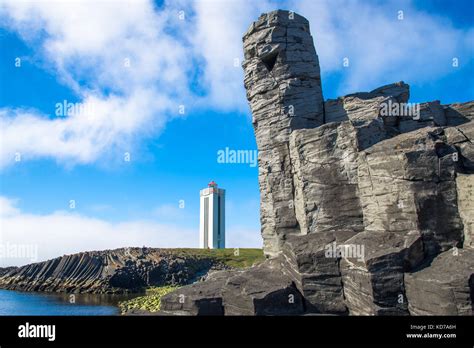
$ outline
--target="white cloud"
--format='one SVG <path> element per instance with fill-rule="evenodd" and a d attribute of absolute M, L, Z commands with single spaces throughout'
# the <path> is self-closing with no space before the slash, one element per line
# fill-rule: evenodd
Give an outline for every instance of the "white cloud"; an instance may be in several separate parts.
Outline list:
<path fill-rule="evenodd" d="M 151 221 L 128 221 L 113 223 L 102 220 L 64 211 L 57 211 L 50 214 L 40 215 L 23 213 L 15 205 L 15 200 L 0 196 L 0 247 L 17 246 L 36 246 L 38 253 L 37 258 L 30 255 L 26 258 L 22 257 L 14 257 L 10 254 L 0 258 L 0 267 L 4 266 L 19 265 L 49 259 L 63 255 L 89 250 L 99 250 L 123 247 L 139 247 L 143 246 L 154 247 L 198 247 L 198 230 L 182 228 L 172 224 L 164 224 Z"/>
<path fill-rule="evenodd" d="M 113 1 L 92 1 L 84 0 L 67 2 L 53 1 L 7 1 L 2 3 L 7 25 L 18 32 L 28 42 L 36 46 L 38 52 L 43 54 L 46 64 L 50 64 L 55 71 L 82 94 L 90 89 L 99 89 L 104 88 L 127 94 L 135 88 L 157 83 L 164 85 L 179 82 L 176 87 L 186 86 L 186 70 L 189 66 L 189 60 L 186 54 L 186 42 L 178 40 L 167 32 L 180 24 L 177 18 L 177 9 L 170 2 L 161 11 L 155 11 L 153 3 L 147 0 Z M 175 90 L 175 85 L 167 85 L 170 92 Z M 124 59 L 129 59 L 130 66 L 124 66 Z M 79 78 L 86 86 L 77 86 Z"/>
<path fill-rule="evenodd" d="M 182 219 L 186 217 L 186 213 L 184 208 L 180 208 L 178 204 L 176 204 L 166 203 L 161 205 L 154 208 L 152 212 L 153 215 L 159 218 L 164 219 L 176 220 L 177 219 Z"/>
<path fill-rule="evenodd" d="M 245 226 L 236 225 L 232 224 L 226 231 L 226 248 L 262 248 L 263 244 L 263 241 L 261 237 L 260 232 L 258 227 L 252 228 Z"/>
<path fill-rule="evenodd" d="M 0 134 L 1 138 L 0 157 L 0 166 L 14 163 L 17 154 L 21 154 L 21 160 L 35 159 L 41 157 L 51 157 L 64 162 L 87 163 L 94 162 L 107 150 L 117 150 L 109 153 L 117 159 L 123 160 L 123 152 L 131 152 L 135 133 L 140 132 L 142 136 L 159 131 L 165 122 L 164 118 L 156 117 L 156 113 L 164 112 L 171 107 L 170 102 L 165 98 L 150 91 L 142 90 L 137 90 L 127 98 L 113 96 L 102 99 L 94 96 L 86 97 L 83 102 L 92 106 L 93 113 L 76 114 L 71 116 L 50 119 L 44 115 L 38 115 L 35 111 L 27 110 L 0 108 Z"/>
<path fill-rule="evenodd" d="M 275 8 L 267 1 L 235 0 L 221 1 L 204 0 L 195 2 L 195 34 L 193 38 L 195 54 L 203 56 L 205 67 L 201 80 L 208 88 L 208 98 L 203 101 L 217 108 L 247 110 L 246 98 L 243 86 L 243 71 L 241 65 L 243 57 L 242 37 L 252 23 L 262 13 Z M 237 58 L 237 65 L 234 64 Z"/>
<path fill-rule="evenodd" d="M 447 19 L 418 10 L 410 1 L 380 3 L 342 0 L 320 1 L 307 0 L 286 2 L 238 0 L 216 1 L 167 1 L 158 8 L 151 0 L 119 1 L 12 1 L 1 1 L 0 14 L 3 25 L 16 32 L 34 48 L 43 68 L 48 69 L 63 83 L 70 87 L 82 102 L 96 102 L 98 111 L 93 118 L 75 116 L 61 119 L 50 118 L 33 110 L 0 109 L 1 130 L 0 167 L 12 164 L 15 153 L 19 151 L 24 159 L 50 157 L 66 163 L 94 163 L 107 156 L 115 158 L 137 146 L 142 139 L 158 135 L 169 118 L 176 116 L 179 104 L 211 109 L 247 111 L 241 66 L 234 66 L 234 58 L 242 59 L 242 35 L 261 12 L 282 8 L 296 11 L 309 19 L 323 74 L 323 92 L 327 93 L 324 77 L 336 72 L 342 75 L 337 95 L 374 88 L 383 84 L 403 80 L 412 84 L 421 84 L 442 78 L 453 71 L 452 59 L 457 56 L 462 67 L 473 59 L 474 29 L 466 30 L 458 29 Z M 350 67 L 342 68 L 343 57 L 350 58 Z M 397 18 L 398 10 L 404 10 L 404 18 L 401 22 Z M 179 20 L 178 13 L 185 10 L 186 20 Z M 194 87 L 204 92 L 204 96 L 193 94 Z M 124 66 L 125 60 L 131 62 L 129 67 Z"/>
<path fill-rule="evenodd" d="M 187 247 L 194 248 L 198 247 L 198 228 L 181 228 L 178 224 L 160 223 L 148 220 L 126 221 L 111 223 L 103 220 L 65 211 L 59 211 L 42 215 L 25 213 L 17 208 L 18 200 L 0 196 L 0 248 L 3 252 L 9 247 L 37 247 L 37 255 L 28 255 L 28 257 L 17 257 L 13 255 L 0 255 L 0 267 L 25 264 L 54 258 L 62 255 L 91 250 L 100 250 L 124 247 L 139 247 L 143 246 L 160 248 Z M 241 247 L 261 247 L 262 243 L 258 230 L 241 226 L 232 226 L 226 233 L 227 239 L 226 243 L 228 248 Z"/>
<path fill-rule="evenodd" d="M 188 72 L 191 67 L 191 58 L 187 53 L 187 40 L 178 40 L 166 31 L 180 25 L 177 16 L 178 10 L 170 3 L 163 10 L 155 11 L 152 1 L 140 1 L 100 2 L 85 1 L 69 2 L 47 1 L 8 1 L 0 3 L 0 11 L 4 24 L 9 28 L 18 32 L 25 41 L 32 46 L 42 59 L 40 64 L 54 73 L 59 80 L 75 91 L 80 102 L 94 106 L 94 114 L 55 117 L 53 107 L 47 115 L 33 110 L 5 108 L 0 109 L 0 129 L 1 133 L 0 166 L 12 165 L 17 152 L 25 159 L 51 157 L 65 163 L 92 163 L 107 153 L 113 153 L 112 157 L 122 156 L 124 151 L 132 151 L 136 141 L 159 133 L 168 119 L 178 114 L 179 105 L 190 98 L 188 94 Z M 120 150 L 117 154 L 110 150 Z"/>
<path fill-rule="evenodd" d="M 215 107 L 246 110 L 245 92 L 243 88 L 243 74 L 241 69 L 232 67 L 234 58 L 242 58 L 242 35 L 261 13 L 280 8 L 294 11 L 309 19 L 312 34 L 319 57 L 323 79 L 323 93 L 325 89 L 324 77 L 336 72 L 341 73 L 341 81 L 337 91 L 337 95 L 370 90 L 385 84 L 403 80 L 412 84 L 421 84 L 439 79 L 455 71 L 452 65 L 452 59 L 457 56 L 464 66 L 474 57 L 474 29 L 466 30 L 456 28 L 450 21 L 443 17 L 430 14 L 416 8 L 411 1 L 391 1 L 379 3 L 356 0 L 340 0 L 254 1 L 237 0 L 221 1 L 196 1 L 196 27 L 194 39 L 195 54 L 203 54 L 205 66 L 202 77 L 208 87 L 209 98 L 204 101 Z M 342 64 L 345 57 L 349 58 L 350 65 L 347 69 Z M 398 20 L 399 10 L 403 10 L 403 20 Z"/>
<path fill-rule="evenodd" d="M 20 212 L 19 211 L 15 206 L 17 204 L 17 200 L 9 199 L 5 197 L 1 196 L 0 197 L 0 217 L 7 217 L 12 215 L 16 215 Z"/>
<path fill-rule="evenodd" d="M 342 80 L 337 94 L 344 94 L 373 89 L 381 85 L 402 80 L 412 84 L 419 84 L 434 81 L 455 71 L 452 65 L 452 59 L 457 56 L 464 66 L 473 59 L 474 47 L 471 43 L 474 39 L 474 30 L 464 30 L 456 28 L 448 19 L 438 16 L 434 16 L 415 8 L 411 1 L 384 2 L 380 3 L 362 1 L 333 0 L 329 1 L 293 1 L 294 10 L 308 18 L 318 54 L 323 75 L 323 94 L 324 92 L 324 76 L 335 71 L 342 72 Z M 349 58 L 349 68 L 343 68 L 342 62 L 345 57 Z M 403 20 L 398 19 L 399 11 L 403 11 Z"/>

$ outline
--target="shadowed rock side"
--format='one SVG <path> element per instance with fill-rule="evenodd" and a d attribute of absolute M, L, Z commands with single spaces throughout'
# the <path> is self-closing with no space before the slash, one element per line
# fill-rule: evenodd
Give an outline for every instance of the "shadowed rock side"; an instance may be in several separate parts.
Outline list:
<path fill-rule="evenodd" d="M 211 269 L 221 269 L 228 268 L 211 257 L 199 257 L 188 254 L 184 255 L 165 249 L 139 248 L 123 248 L 112 250 L 84 252 L 60 257 L 46 261 L 15 268 L 10 268 L 0 276 L 0 288 L 12 290 L 65 292 L 72 293 L 117 293 L 138 292 L 149 286 L 176 285 L 183 285 L 191 283 L 197 280 Z"/>
<path fill-rule="evenodd" d="M 171 312 L 177 314 L 212 315 L 296 315 L 305 313 L 302 297 L 284 266 L 282 258 L 278 257 L 264 262 L 247 270 L 230 270 L 211 273 L 206 280 L 179 289 L 161 298 L 161 309 L 164 313 Z"/>
<path fill-rule="evenodd" d="M 245 60 L 243 64 L 245 75 L 244 83 L 247 90 L 247 96 L 252 111 L 253 121 L 259 153 L 259 180 L 261 196 L 261 223 L 265 254 L 273 256 L 277 254 L 286 235 L 299 233 L 299 228 L 293 207 L 288 206 L 288 201 L 294 201 L 295 191 L 291 169 L 292 165 L 288 140 L 292 131 L 296 129 L 316 127 L 324 123 L 324 108 L 318 59 L 309 30 L 309 24 L 306 19 L 296 14 L 290 19 L 287 12 L 277 11 L 263 16 L 251 26 L 244 36 L 244 52 Z"/>
<path fill-rule="evenodd" d="M 474 277 L 473 273 L 474 255 L 470 249 L 459 249 L 457 253 L 449 251 L 440 254 L 429 264 L 417 271 L 405 275 L 405 283 L 407 296 L 409 299 L 409 310 L 412 315 L 472 315 L 473 310 L 472 305 L 472 300 L 474 296 Z"/>
<path fill-rule="evenodd" d="M 311 313 L 369 315 L 448 314 L 471 315 L 473 311 L 474 223 L 474 102 L 446 105 L 436 101 L 419 104 L 419 112 L 410 114 L 417 106 L 409 107 L 409 86 L 401 81 L 368 92 L 351 94 L 334 100 L 323 101 L 318 59 L 306 19 L 288 11 L 275 11 L 262 15 L 243 36 L 245 83 L 259 152 L 259 180 L 261 195 L 261 222 L 265 253 L 270 259 L 258 266 L 240 272 L 223 271 L 202 282 L 185 287 L 162 298 L 163 310 L 173 313 L 204 314 L 302 314 Z M 386 112 L 388 105 L 406 112 Z"/>

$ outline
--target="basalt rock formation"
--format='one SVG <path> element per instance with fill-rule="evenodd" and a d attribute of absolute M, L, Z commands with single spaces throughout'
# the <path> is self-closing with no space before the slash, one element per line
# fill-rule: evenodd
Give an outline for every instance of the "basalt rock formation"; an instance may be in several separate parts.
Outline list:
<path fill-rule="evenodd" d="M 259 152 L 259 180 L 261 195 L 261 223 L 264 251 L 269 259 L 258 266 L 242 271 L 224 271 L 213 274 L 205 281 L 185 287 L 162 298 L 164 311 L 194 314 L 242 314 L 246 315 L 323 313 L 361 315 L 418 315 L 422 314 L 469 315 L 473 314 L 474 284 L 474 102 L 446 105 L 436 101 L 413 105 L 409 105 L 410 87 L 402 81 L 370 91 L 323 101 L 319 64 L 307 20 L 293 12 L 275 11 L 262 15 L 243 36 L 245 83 Z"/>
<path fill-rule="evenodd" d="M 47 261 L 35 263 L 20 267 L 11 267 L 0 273 L 0 288 L 12 290 L 81 293 L 128 293 L 139 292 L 148 286 L 181 285 L 193 283 L 213 269 L 224 269 L 229 268 L 212 257 L 200 256 L 195 256 L 189 253 L 184 255 L 169 249 L 139 248 L 121 248 L 121 249 L 85 252 L 63 256 Z"/>

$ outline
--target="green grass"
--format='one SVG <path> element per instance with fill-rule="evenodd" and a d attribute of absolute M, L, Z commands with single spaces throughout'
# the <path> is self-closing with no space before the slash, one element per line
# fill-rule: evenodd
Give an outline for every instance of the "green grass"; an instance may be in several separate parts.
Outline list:
<path fill-rule="evenodd" d="M 240 249 L 202 249 L 180 248 L 166 250 L 176 255 L 183 257 L 212 258 L 232 268 L 246 268 L 263 261 L 265 257 L 262 249 L 238 248 Z M 172 286 L 162 286 L 160 287 L 151 287 L 146 289 L 146 294 L 126 301 L 120 302 L 118 305 L 122 314 L 130 310 L 135 309 L 145 310 L 151 312 L 155 312 L 160 310 L 161 301 L 161 297 L 179 288 Z"/>
<path fill-rule="evenodd" d="M 161 297 L 179 288 L 178 287 L 170 286 L 164 286 L 162 287 L 151 287 L 146 290 L 146 295 L 138 297 L 125 301 L 119 303 L 118 305 L 122 314 L 130 310 L 134 309 L 138 309 L 145 310 L 150 312 L 154 312 L 159 311 L 161 303 Z"/>
<path fill-rule="evenodd" d="M 199 257 L 211 257 L 233 268 L 244 268 L 249 267 L 264 260 L 265 258 L 262 249 L 241 248 L 231 249 L 232 248 L 224 249 L 202 249 L 180 248 L 175 249 L 169 249 L 179 255 L 187 256 L 187 255 Z"/>

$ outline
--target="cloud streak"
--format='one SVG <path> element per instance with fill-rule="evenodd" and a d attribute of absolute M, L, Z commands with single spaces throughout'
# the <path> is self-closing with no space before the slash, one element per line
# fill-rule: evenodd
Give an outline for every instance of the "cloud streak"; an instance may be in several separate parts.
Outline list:
<path fill-rule="evenodd" d="M 143 220 L 112 223 L 103 220 L 65 211 L 57 211 L 50 214 L 40 215 L 23 213 L 17 208 L 14 200 L 0 196 L 0 246 L 35 246 L 38 251 L 37 257 L 18 257 L 12 255 L 0 258 L 0 266 L 20 265 L 36 261 L 40 261 L 86 250 L 97 250 L 136 246 L 161 247 L 198 247 L 198 233 L 192 229 L 185 229 L 172 224 L 164 224 Z"/>
<path fill-rule="evenodd" d="M 151 1 L 140 1 L 102 2 L 10 1 L 2 2 L 0 13 L 4 19 L 3 24 L 20 35 L 40 56 L 43 67 L 53 71 L 58 80 L 69 87 L 75 92 L 80 103 L 93 106 L 93 114 L 79 114 L 57 117 L 52 113 L 46 114 L 30 109 L 17 109 L 4 107 L 0 109 L 0 128 L 2 140 L 0 150 L 0 166 L 12 165 L 16 156 L 20 154 L 22 159 L 53 158 L 66 163 L 79 164 L 95 162 L 105 154 L 112 152 L 115 158 L 122 157 L 125 151 L 131 152 L 137 141 L 159 133 L 168 119 L 179 115 L 179 105 L 189 100 L 188 73 L 191 68 L 191 58 L 186 53 L 188 44 L 185 39 L 179 40 L 167 31 L 181 25 L 176 8 L 169 3 L 164 10 L 156 11 Z"/>
<path fill-rule="evenodd" d="M 341 75 L 337 95 L 366 90 L 403 79 L 410 83 L 422 84 L 439 79 L 453 72 L 452 59 L 457 58 L 461 69 L 473 60 L 474 28 L 460 29 L 444 18 L 419 11 L 410 1 L 377 3 L 361 1 L 256 1 L 238 0 L 216 1 L 166 1 L 158 7 L 148 0 L 106 2 L 84 1 L 75 2 L 39 1 L 5 1 L 0 5 L 1 25 L 16 33 L 34 49 L 41 59 L 42 67 L 51 70 L 59 81 L 74 90 L 80 102 L 96 104 L 94 117 L 74 116 L 59 118 L 30 109 L 0 108 L 0 135 L 2 139 L 0 150 L 0 167 L 12 166 L 16 154 L 20 153 L 23 159 L 53 158 L 62 163 L 82 164 L 121 158 L 124 152 L 140 148 L 141 141 L 158 135 L 170 118 L 183 116 L 179 113 L 181 104 L 188 111 L 192 107 L 227 111 L 248 112 L 243 85 L 241 37 L 251 23 L 263 12 L 278 8 L 286 8 L 302 14 L 309 19 L 323 74 L 323 91 L 326 78 L 335 74 Z M 342 66 L 344 57 L 349 59 L 349 67 Z M 398 18 L 403 10 L 403 20 Z"/>
<path fill-rule="evenodd" d="M 19 200 L 0 196 L 0 250 L 4 250 L 10 247 L 23 248 L 27 249 L 34 246 L 38 253 L 34 255 L 25 255 L 0 254 L 0 267 L 16 265 L 21 265 L 53 258 L 66 254 L 70 254 L 88 250 L 100 250 L 124 247 L 139 247 L 143 246 L 161 248 L 197 248 L 199 235 L 198 228 L 184 228 L 177 223 L 162 223 L 149 220 L 140 220 L 124 221 L 113 223 L 100 219 L 62 210 L 40 215 L 22 212 L 17 206 Z M 257 230 L 243 226 L 234 225 L 226 232 L 227 248 L 242 247 L 261 247 L 262 241 Z M 163 213 L 169 210 L 168 206 L 158 210 Z"/>
<path fill-rule="evenodd" d="M 320 60 L 323 77 L 323 92 L 324 90 L 324 77 L 335 72 L 341 73 L 342 81 L 337 94 L 345 94 L 372 89 L 381 85 L 402 80 L 412 83 L 424 83 L 434 81 L 454 71 L 453 58 L 458 58 L 464 67 L 474 58 L 474 29 L 457 29 L 448 19 L 438 16 L 430 15 L 415 8 L 411 1 L 400 1 L 376 2 L 339 0 L 322 1 L 292 1 L 294 10 L 306 16 L 310 22 L 312 33 Z M 349 67 L 343 67 L 343 58 L 349 58 Z"/>

